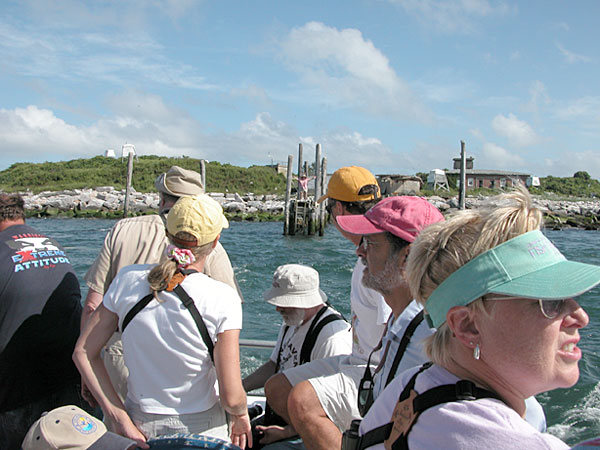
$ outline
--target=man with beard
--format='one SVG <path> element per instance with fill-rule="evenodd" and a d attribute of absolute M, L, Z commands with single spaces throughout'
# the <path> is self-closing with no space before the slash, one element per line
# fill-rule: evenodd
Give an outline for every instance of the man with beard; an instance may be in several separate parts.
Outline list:
<path fill-rule="evenodd" d="M 424 313 L 421 306 L 413 299 L 403 275 L 405 265 L 410 249 L 410 245 L 424 228 L 434 223 L 444 220 L 440 211 L 423 198 L 406 196 L 401 196 L 384 199 L 363 216 L 342 216 L 337 219 L 339 227 L 346 232 L 363 236 L 356 252 L 365 265 L 363 276 L 364 285 L 381 293 L 392 310 L 381 344 L 383 352 L 380 362 L 373 375 L 367 365 L 359 387 L 358 406 L 363 417 L 373 402 L 394 377 L 409 368 L 420 365 L 428 360 L 423 348 L 423 340 L 435 332 L 424 319 Z M 545 414 L 541 406 L 533 396 L 526 400 L 526 420 L 539 431 L 544 432 L 546 428 Z"/>
<path fill-rule="evenodd" d="M 356 252 L 365 265 L 362 281 L 364 285 L 381 293 L 392 311 L 387 323 L 387 328 L 381 341 L 383 352 L 380 362 L 373 375 L 369 366 L 367 366 L 360 384 L 358 400 L 360 413 L 364 415 L 374 400 L 394 377 L 398 373 L 428 361 L 422 346 L 422 340 L 434 333 L 423 319 L 422 307 L 413 298 L 403 277 L 404 266 L 410 250 L 410 246 L 422 229 L 431 224 L 444 220 L 440 211 L 423 198 L 407 196 L 395 196 L 383 200 L 363 215 L 337 217 L 338 224 L 345 232 L 363 236 Z"/>
<path fill-rule="evenodd" d="M 249 391 L 263 387 L 269 377 L 286 369 L 311 361 L 332 356 L 350 353 L 352 346 L 350 327 L 337 311 L 326 304 L 327 296 L 319 287 L 319 274 L 314 268 L 298 264 L 289 264 L 278 267 L 274 274 L 271 288 L 263 294 L 267 302 L 274 305 L 283 318 L 284 323 L 281 327 L 275 347 L 268 361 L 243 380 L 244 390 Z M 256 426 L 258 431 L 265 434 L 257 444 L 267 444 L 294 436 L 297 432 L 289 425 L 277 424 L 268 407 L 263 425 Z M 303 448 L 300 440 L 288 441 L 285 442 L 285 448 Z M 275 448 L 273 445 L 264 448 Z"/>
<path fill-rule="evenodd" d="M 380 294 L 362 284 L 364 265 L 359 257 L 352 271 L 350 295 L 350 306 L 352 318 L 352 353 L 321 359 L 283 371 L 269 379 L 265 386 L 266 399 L 276 412 L 295 428 L 308 448 L 334 449 L 341 447 L 342 431 L 350 426 L 352 420 L 361 417 L 357 408 L 358 386 L 366 365 L 371 364 L 377 366 L 381 352 L 372 350 L 379 342 L 391 311 Z M 326 200 L 330 217 L 338 230 L 355 247 L 359 245 L 361 236 L 347 233 L 338 226 L 336 219 L 343 216 L 364 214 L 380 200 L 380 190 L 376 179 L 367 169 L 355 166 L 339 168 L 329 179 L 327 194 L 319 198 L 319 202 Z"/>

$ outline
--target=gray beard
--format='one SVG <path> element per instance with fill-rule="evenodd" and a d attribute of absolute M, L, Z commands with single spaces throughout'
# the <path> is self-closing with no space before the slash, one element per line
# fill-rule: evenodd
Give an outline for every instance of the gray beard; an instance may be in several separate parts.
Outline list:
<path fill-rule="evenodd" d="M 282 315 L 285 324 L 289 326 L 293 326 L 297 327 L 303 324 L 304 312 L 303 310 L 300 310 L 293 313 L 294 314 L 289 314 L 285 316 Z"/>
<path fill-rule="evenodd" d="M 376 291 L 384 295 L 390 293 L 392 289 L 396 288 L 405 282 L 400 270 L 399 269 L 399 262 L 397 257 L 395 254 L 386 261 L 384 268 L 381 272 L 374 274 L 369 271 L 363 273 L 362 281 L 363 285 Z M 363 262 L 368 270 L 368 265 L 364 259 Z"/>

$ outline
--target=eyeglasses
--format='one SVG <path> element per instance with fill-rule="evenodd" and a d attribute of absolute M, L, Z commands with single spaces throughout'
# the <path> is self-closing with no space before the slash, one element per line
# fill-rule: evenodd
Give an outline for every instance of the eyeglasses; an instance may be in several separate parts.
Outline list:
<path fill-rule="evenodd" d="M 564 308 L 565 303 L 567 299 L 549 300 L 537 299 L 541 313 L 548 319 L 554 319 L 560 315 Z M 484 297 L 485 300 L 503 300 L 518 299 L 522 299 L 522 297 Z"/>
<path fill-rule="evenodd" d="M 362 236 L 360 241 L 358 247 L 361 247 L 365 252 L 370 247 L 372 248 L 382 244 L 382 242 L 377 242 L 371 241 L 367 238 L 364 236 Z"/>

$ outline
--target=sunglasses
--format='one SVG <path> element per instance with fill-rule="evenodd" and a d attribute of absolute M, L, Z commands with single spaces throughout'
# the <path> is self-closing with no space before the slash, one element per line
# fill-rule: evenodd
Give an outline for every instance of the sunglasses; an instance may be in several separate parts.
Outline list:
<path fill-rule="evenodd" d="M 554 319 L 559 316 L 564 309 L 567 299 L 549 300 L 537 299 L 541 313 L 548 319 Z M 501 300 L 520 299 L 523 297 L 484 297 L 485 300 Z"/>

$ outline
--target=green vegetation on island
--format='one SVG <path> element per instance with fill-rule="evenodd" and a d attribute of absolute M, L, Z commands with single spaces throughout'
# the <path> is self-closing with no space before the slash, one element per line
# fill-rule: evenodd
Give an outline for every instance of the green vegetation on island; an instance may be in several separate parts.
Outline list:
<path fill-rule="evenodd" d="M 71 189 L 95 188 L 101 186 L 112 186 L 116 189 L 125 189 L 127 170 L 127 160 L 101 156 L 86 159 L 78 159 L 62 162 L 28 163 L 16 163 L 0 173 L 0 189 L 6 192 L 29 191 L 36 193 L 43 191 L 57 191 Z M 285 177 L 268 166 L 253 166 L 246 168 L 209 161 L 206 165 L 206 192 L 230 192 L 284 195 L 286 183 Z M 133 161 L 132 187 L 139 192 L 153 192 L 156 177 L 174 165 L 200 172 L 200 160 L 186 157 L 176 158 L 153 156 L 140 156 Z"/>
<path fill-rule="evenodd" d="M 54 191 L 112 186 L 116 189 L 123 189 L 126 183 L 127 163 L 126 159 L 97 156 L 92 158 L 58 162 L 32 163 L 16 163 L 0 173 L 0 189 L 6 192 L 29 191 L 36 193 L 43 191 Z M 268 166 L 252 166 L 247 168 L 216 162 L 207 162 L 206 166 L 207 192 L 270 194 L 285 195 L 286 178 Z M 572 199 L 577 198 L 600 198 L 600 182 L 584 171 L 578 171 L 571 177 L 559 177 L 549 176 L 540 178 L 540 187 L 530 187 L 532 194 L 544 197 Z M 200 159 L 186 157 L 174 158 L 148 155 L 139 157 L 134 160 L 132 186 L 137 192 L 153 192 L 155 178 L 174 164 L 187 169 L 200 171 Z M 437 195 L 447 198 L 457 196 L 456 175 L 448 176 L 451 192 L 427 189 L 427 173 L 416 173 L 423 181 L 421 194 L 426 196 Z M 487 196 L 499 193 L 500 189 L 470 189 L 467 195 L 480 195 Z"/>

